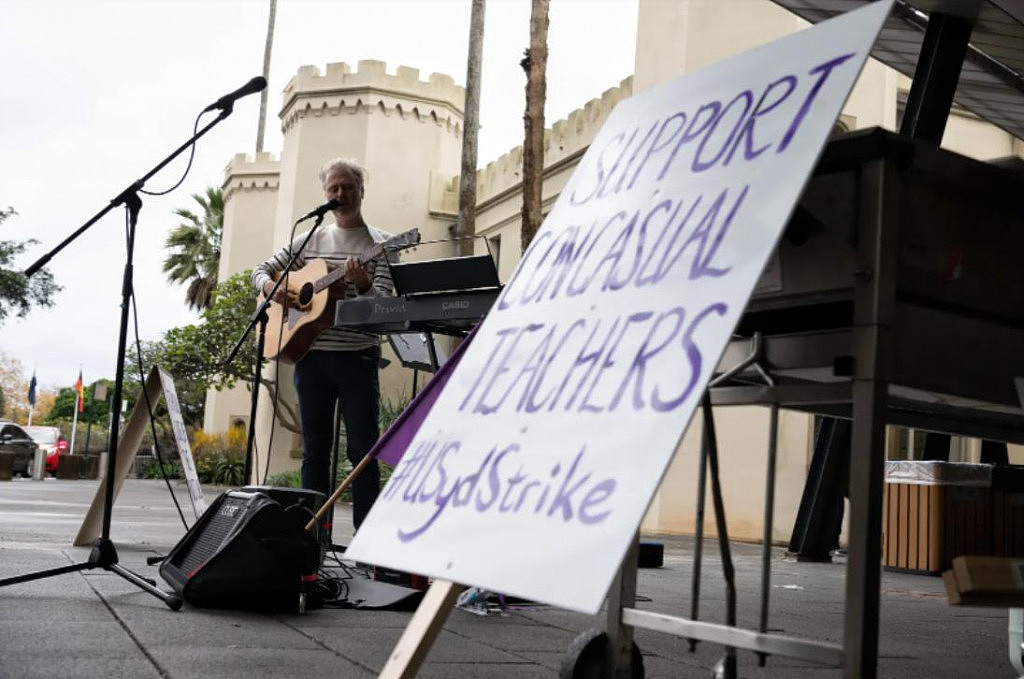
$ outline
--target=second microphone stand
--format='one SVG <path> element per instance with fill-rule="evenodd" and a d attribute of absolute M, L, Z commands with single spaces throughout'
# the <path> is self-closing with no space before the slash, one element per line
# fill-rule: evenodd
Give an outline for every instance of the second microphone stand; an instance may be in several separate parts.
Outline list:
<path fill-rule="evenodd" d="M 225 366 L 230 365 L 240 351 L 249 334 L 258 323 L 259 325 L 251 389 L 250 415 L 247 436 L 244 475 L 245 483 L 252 483 L 253 452 L 255 436 L 255 425 L 263 363 L 263 357 L 268 319 L 267 310 L 279 288 L 284 284 L 293 265 L 305 248 L 311 237 L 323 222 L 325 212 L 321 212 L 316 215 L 316 220 L 313 226 L 307 233 L 299 247 L 293 251 L 282 275 L 278 277 L 269 293 L 250 318 L 240 337 L 224 362 Z"/>

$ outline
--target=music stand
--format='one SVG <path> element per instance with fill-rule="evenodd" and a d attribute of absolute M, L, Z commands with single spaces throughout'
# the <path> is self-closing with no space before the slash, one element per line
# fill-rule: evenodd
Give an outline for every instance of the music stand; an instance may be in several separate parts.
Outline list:
<path fill-rule="evenodd" d="M 387 337 L 389 344 L 403 366 L 411 369 L 433 373 L 444 364 L 447 359 L 446 353 L 437 341 L 437 337 L 431 332 L 409 332 L 405 333 L 389 333 Z"/>
<path fill-rule="evenodd" d="M 63 241 L 25 270 L 24 275 L 29 277 L 39 270 L 55 255 L 116 206 L 124 205 L 126 212 L 127 237 L 125 266 L 123 275 L 115 384 L 112 399 L 114 412 L 119 412 L 122 399 L 129 310 L 133 289 L 133 254 L 137 221 L 142 202 L 138 195 L 147 180 L 163 168 L 233 111 L 233 97 L 242 96 L 247 88 L 252 88 L 261 78 L 252 80 L 247 86 L 219 100 L 205 110 L 220 108 L 220 114 L 141 178 L 131 184 L 100 211 Z M 183 601 L 178 595 L 162 591 L 151 581 L 119 565 L 116 548 L 110 536 L 114 481 L 119 434 L 119 418 L 113 417 L 111 423 L 107 463 L 101 535 L 94 543 L 88 559 L 84 562 L 8 578 L 0 580 L 0 587 L 67 573 L 100 568 L 114 573 L 161 600 L 173 610 L 180 610 Z"/>

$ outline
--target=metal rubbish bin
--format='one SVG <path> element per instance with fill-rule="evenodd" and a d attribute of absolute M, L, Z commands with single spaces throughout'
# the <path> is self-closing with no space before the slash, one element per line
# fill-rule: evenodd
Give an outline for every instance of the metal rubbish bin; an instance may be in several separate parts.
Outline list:
<path fill-rule="evenodd" d="M 1024 466 L 994 466 L 993 471 L 991 492 L 992 556 L 1007 557 L 1024 557 Z"/>
<path fill-rule="evenodd" d="M 886 569 L 921 573 L 938 574 L 950 568 L 953 557 L 963 555 L 990 555 L 992 550 L 991 504 L 992 465 L 932 461 L 890 461 L 886 463 L 883 517 L 883 563 Z"/>

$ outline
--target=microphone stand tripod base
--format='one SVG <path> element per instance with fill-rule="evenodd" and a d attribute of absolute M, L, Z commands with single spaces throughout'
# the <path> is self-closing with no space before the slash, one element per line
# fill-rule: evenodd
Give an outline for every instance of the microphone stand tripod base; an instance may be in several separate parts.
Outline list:
<path fill-rule="evenodd" d="M 162 600 L 170 609 L 177 611 L 182 607 L 182 598 L 175 594 L 165 592 L 157 587 L 155 581 L 145 578 L 119 564 L 116 549 L 112 541 L 101 537 L 94 542 L 87 564 L 91 568 L 101 568 L 115 573 L 142 589 Z"/>
<path fill-rule="evenodd" d="M 177 611 L 182 607 L 182 599 L 178 595 L 165 592 L 156 587 L 155 582 L 144 578 L 119 564 L 116 549 L 112 541 L 101 537 L 95 541 L 87 561 L 80 563 L 0 580 L 0 587 L 63 574 L 100 568 L 115 573 L 133 584 L 163 601 L 171 609 Z"/>

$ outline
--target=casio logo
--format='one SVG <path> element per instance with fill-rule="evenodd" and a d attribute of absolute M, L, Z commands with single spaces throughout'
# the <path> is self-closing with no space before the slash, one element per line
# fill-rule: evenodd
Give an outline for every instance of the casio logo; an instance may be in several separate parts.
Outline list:
<path fill-rule="evenodd" d="M 443 302 L 441 308 L 442 314 L 469 309 L 470 303 L 464 299 L 459 301 Z"/>

